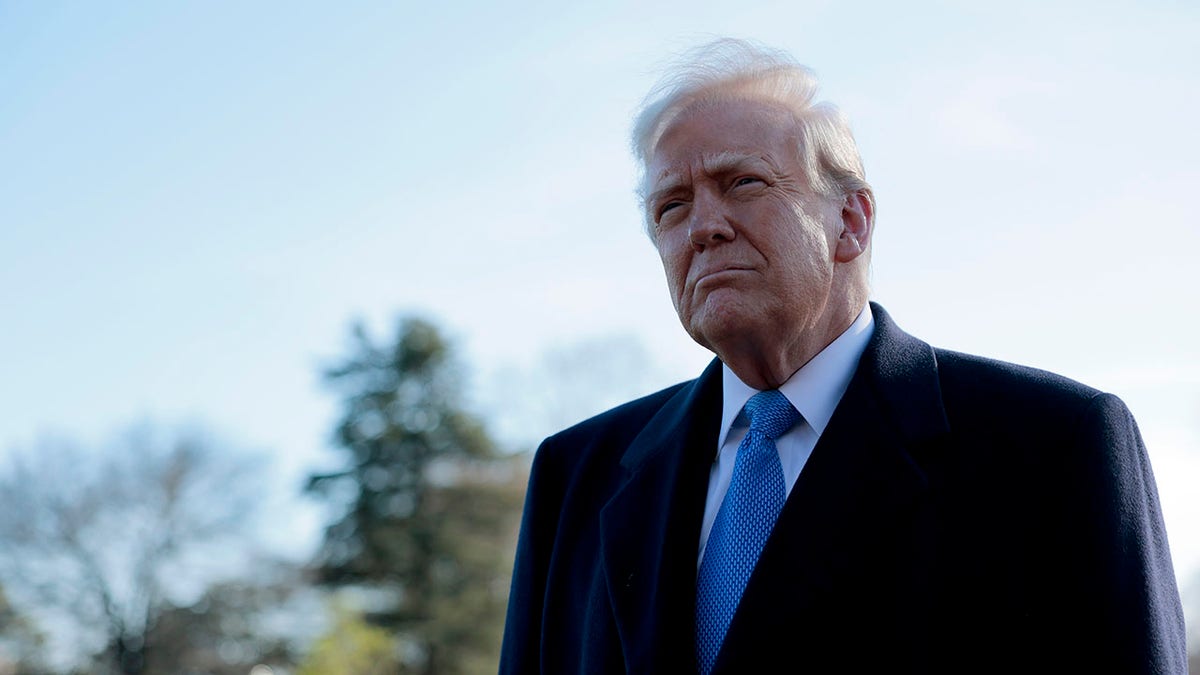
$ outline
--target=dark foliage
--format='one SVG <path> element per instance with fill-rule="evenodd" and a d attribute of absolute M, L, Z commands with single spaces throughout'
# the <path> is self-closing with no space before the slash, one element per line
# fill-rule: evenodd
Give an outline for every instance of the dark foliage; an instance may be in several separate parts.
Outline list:
<path fill-rule="evenodd" d="M 345 513 L 328 527 L 318 563 L 321 577 L 326 584 L 371 589 L 381 601 L 367 614 L 373 622 L 395 632 L 408 672 L 445 673 L 494 671 L 515 528 L 523 489 L 522 460 L 501 456 L 479 419 L 464 408 L 461 381 L 448 345 L 433 325 L 420 319 L 406 319 L 392 344 L 375 345 L 360 326 L 355 331 L 351 356 L 326 374 L 328 384 L 342 395 L 344 411 L 334 437 L 347 456 L 347 469 L 311 477 L 309 489 L 332 500 L 344 499 Z"/>

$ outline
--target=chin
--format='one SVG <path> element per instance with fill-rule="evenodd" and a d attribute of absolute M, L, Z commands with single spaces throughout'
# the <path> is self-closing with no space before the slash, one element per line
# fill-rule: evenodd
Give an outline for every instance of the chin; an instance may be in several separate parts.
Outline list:
<path fill-rule="evenodd" d="M 729 308 L 722 308 L 718 311 L 713 311 L 713 308 L 707 308 L 694 315 L 685 324 L 685 328 L 695 342 L 719 355 L 721 351 L 718 345 L 735 343 L 745 336 L 748 327 L 752 325 L 753 318 L 744 315 Z"/>

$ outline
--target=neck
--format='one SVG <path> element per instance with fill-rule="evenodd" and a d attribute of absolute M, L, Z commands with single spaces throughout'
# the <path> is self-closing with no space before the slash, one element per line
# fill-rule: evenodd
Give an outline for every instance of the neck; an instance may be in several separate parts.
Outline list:
<path fill-rule="evenodd" d="M 818 323 L 798 331 L 785 341 L 781 341 L 778 335 L 759 336 L 755 335 L 740 336 L 739 340 L 732 344 L 723 345 L 721 350 L 714 350 L 720 359 L 747 385 L 759 390 L 777 389 L 796 372 L 847 330 L 857 317 L 865 304 L 865 300 L 855 306 L 849 303 L 834 312 L 826 313 Z"/>

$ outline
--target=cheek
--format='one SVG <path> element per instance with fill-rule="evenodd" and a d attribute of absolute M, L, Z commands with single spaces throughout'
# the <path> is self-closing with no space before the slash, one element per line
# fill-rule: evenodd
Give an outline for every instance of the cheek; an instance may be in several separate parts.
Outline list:
<path fill-rule="evenodd" d="M 823 227 L 821 221 L 811 217 L 805 216 L 797 222 L 797 226 L 793 231 L 793 236 L 787 245 L 794 263 L 805 265 L 809 267 L 820 267 L 832 261 L 832 245 L 836 244 L 836 233 L 831 232 L 829 228 Z"/>
<path fill-rule="evenodd" d="M 686 279 L 690 262 L 690 258 L 686 250 L 668 241 L 661 241 L 659 248 L 659 253 L 667 280 L 673 294 L 681 290 Z"/>

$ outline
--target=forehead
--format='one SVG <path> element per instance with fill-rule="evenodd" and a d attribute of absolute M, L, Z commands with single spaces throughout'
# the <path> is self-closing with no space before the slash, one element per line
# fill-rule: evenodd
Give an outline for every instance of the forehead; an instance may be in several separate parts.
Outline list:
<path fill-rule="evenodd" d="M 798 159 L 799 130 L 793 115 L 780 105 L 757 101 L 738 100 L 717 102 L 701 101 L 689 105 L 671 121 L 655 145 L 648 168 L 647 176 L 653 184 L 678 173 L 698 170 L 711 171 L 742 161 L 765 160 L 773 164 L 783 164 Z"/>

